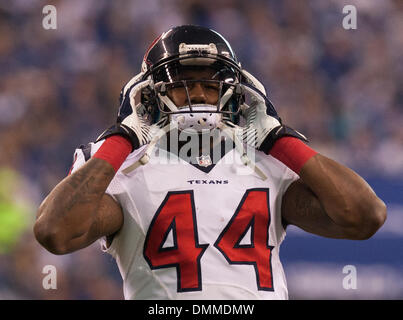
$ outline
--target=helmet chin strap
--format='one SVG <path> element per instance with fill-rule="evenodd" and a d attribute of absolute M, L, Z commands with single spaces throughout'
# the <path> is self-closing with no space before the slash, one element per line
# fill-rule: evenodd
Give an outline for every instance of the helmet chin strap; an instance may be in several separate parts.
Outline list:
<path fill-rule="evenodd" d="M 254 161 L 247 156 L 247 153 L 245 147 L 242 142 L 239 138 L 234 129 L 236 129 L 236 126 L 232 127 L 233 125 L 230 126 L 224 123 L 222 123 L 220 128 L 225 135 L 234 142 L 235 146 L 235 150 L 241 155 L 240 159 L 245 166 L 249 166 L 263 181 L 267 180 L 267 177 L 263 171 L 258 167 Z M 229 124 L 231 123 L 226 122 Z"/>
<path fill-rule="evenodd" d="M 166 105 L 171 112 L 179 112 L 178 108 L 172 100 L 166 95 L 162 95 L 159 93 L 158 92 L 158 96 L 161 101 Z"/>
<path fill-rule="evenodd" d="M 220 112 L 224 106 L 229 100 L 232 96 L 234 92 L 234 90 L 231 86 L 223 95 L 220 100 L 219 108 Z"/>

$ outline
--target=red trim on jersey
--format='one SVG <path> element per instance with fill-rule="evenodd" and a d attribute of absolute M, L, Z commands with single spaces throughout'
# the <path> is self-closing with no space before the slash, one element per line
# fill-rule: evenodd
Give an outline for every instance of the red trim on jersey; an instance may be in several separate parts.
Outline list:
<path fill-rule="evenodd" d="M 298 174 L 303 166 L 310 158 L 314 156 L 317 152 L 309 147 L 304 143 L 300 140 L 294 137 L 283 137 L 276 141 L 269 154 L 283 163 L 288 167 Z"/>
<path fill-rule="evenodd" d="M 118 135 L 114 135 L 106 139 L 105 141 L 94 155 L 93 157 L 105 160 L 113 166 L 116 173 L 118 170 L 132 150 L 132 146 L 129 140 L 123 137 Z"/>

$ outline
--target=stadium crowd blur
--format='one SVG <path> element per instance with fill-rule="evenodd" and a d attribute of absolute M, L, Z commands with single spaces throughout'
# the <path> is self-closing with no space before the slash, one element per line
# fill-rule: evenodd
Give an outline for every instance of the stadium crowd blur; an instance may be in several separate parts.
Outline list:
<path fill-rule="evenodd" d="M 33 1 L 15 0 L 0 5 L 0 230 L 0 299 L 119 299 L 123 297 L 120 277 L 112 257 L 101 252 L 99 244 L 66 256 L 55 256 L 42 249 L 33 237 L 32 226 L 38 206 L 51 189 L 68 173 L 75 147 L 94 140 L 115 118 L 120 90 L 127 80 L 138 73 L 144 52 L 155 37 L 172 26 L 191 23 L 211 27 L 228 39 L 245 69 L 261 79 L 284 122 L 305 134 L 314 148 L 356 170 L 365 177 L 370 175 L 403 176 L 403 2 L 398 0 L 368 1 L 292 1 L 176 0 L 120 1 L 92 0 Z M 357 30 L 345 30 L 342 25 L 344 15 L 342 9 L 344 4 L 355 4 L 358 12 Z M 44 30 L 42 7 L 51 3 L 57 8 L 57 30 Z M 46 265 L 54 265 L 57 270 L 57 290 L 45 290 L 41 284 L 45 276 L 41 269 Z"/>

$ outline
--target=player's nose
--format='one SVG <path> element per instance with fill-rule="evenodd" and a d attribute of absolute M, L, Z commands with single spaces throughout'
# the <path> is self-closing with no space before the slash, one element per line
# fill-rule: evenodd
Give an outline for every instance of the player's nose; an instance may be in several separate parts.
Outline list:
<path fill-rule="evenodd" d="M 189 97 L 191 101 L 192 104 L 203 104 L 207 103 L 207 99 L 205 90 L 203 86 L 200 82 L 196 82 L 192 84 L 189 90 Z"/>

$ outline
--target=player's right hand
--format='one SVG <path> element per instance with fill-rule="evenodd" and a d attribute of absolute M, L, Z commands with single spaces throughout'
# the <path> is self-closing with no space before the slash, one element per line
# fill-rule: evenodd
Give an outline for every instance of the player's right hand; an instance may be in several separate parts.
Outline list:
<path fill-rule="evenodd" d="M 151 87 L 153 84 L 152 80 L 140 80 L 144 73 L 140 73 L 131 79 L 123 88 L 120 95 L 120 105 L 116 124 L 106 130 L 98 137 L 97 141 L 101 140 L 113 135 L 120 135 L 126 137 L 131 143 L 134 150 L 150 142 L 151 140 L 151 127 L 147 124 L 142 116 L 143 107 L 141 103 L 141 91 L 147 87 Z"/>

